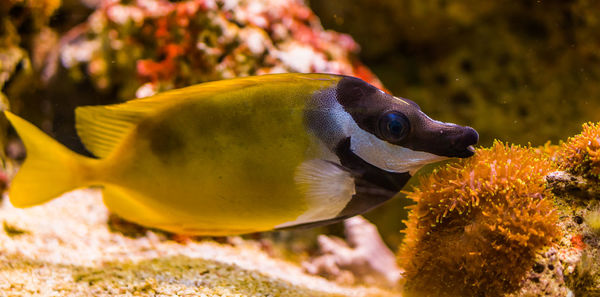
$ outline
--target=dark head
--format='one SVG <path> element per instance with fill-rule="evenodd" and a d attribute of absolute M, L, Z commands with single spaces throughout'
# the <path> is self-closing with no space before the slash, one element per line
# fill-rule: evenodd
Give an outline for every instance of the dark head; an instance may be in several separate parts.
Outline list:
<path fill-rule="evenodd" d="M 384 170 L 394 172 L 413 172 L 425 164 L 453 157 L 463 158 L 472 156 L 474 152 L 473 146 L 478 142 L 478 134 L 473 128 L 437 121 L 432 119 L 422 112 L 417 104 L 409 100 L 392 96 L 357 78 L 351 77 L 344 77 L 339 81 L 335 92 L 336 100 L 343 109 L 343 115 L 336 121 L 346 126 L 345 134 L 351 138 L 351 150 L 362 159 Z"/>

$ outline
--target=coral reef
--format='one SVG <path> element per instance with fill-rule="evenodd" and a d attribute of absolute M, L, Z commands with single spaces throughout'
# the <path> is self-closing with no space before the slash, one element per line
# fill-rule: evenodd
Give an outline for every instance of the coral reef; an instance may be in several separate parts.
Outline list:
<path fill-rule="evenodd" d="M 394 292 L 363 286 L 341 286 L 321 278 L 305 274 L 298 265 L 268 256 L 256 242 L 237 239 L 234 244 L 222 244 L 209 239 L 188 241 L 180 243 L 170 240 L 160 233 L 149 231 L 143 236 L 132 238 L 110 231 L 107 224 L 109 214 L 103 204 L 100 192 L 93 190 L 82 190 L 73 192 L 42 206 L 25 209 L 14 209 L 5 198 L 0 205 L 0 220 L 4 227 L 0 232 L 0 293 L 9 296 L 115 296 L 333 296 L 339 297 L 348 296 L 395 296 Z"/>
<path fill-rule="evenodd" d="M 549 187 L 556 196 L 555 203 L 559 213 L 560 221 L 559 225 L 564 235 L 555 247 L 560 262 L 560 266 L 553 265 L 562 272 L 560 277 L 556 277 L 555 281 L 556 285 L 563 283 L 577 296 L 600 296 L 600 268 L 597 264 L 600 260 L 600 235 L 598 231 L 598 210 L 600 194 L 600 185 L 596 179 L 589 179 L 562 171 L 555 171 L 546 177 Z M 528 287 L 536 287 L 531 282 Z M 582 171 L 583 176 L 588 174 Z M 570 296 L 568 295 L 556 295 L 560 296 Z"/>
<path fill-rule="evenodd" d="M 326 72 L 365 76 L 367 80 L 378 82 L 356 59 L 354 54 L 359 48 L 349 36 L 322 29 L 317 18 L 300 0 L 277 1 L 269 0 L 217 1 L 213 0 L 195 0 L 176 2 L 161 0 L 118 1 L 106 0 L 100 3 L 99 7 L 88 19 L 86 28 L 77 32 L 79 36 L 63 46 L 61 57 L 62 65 L 70 70 L 71 77 L 82 78 L 88 75 L 98 89 L 107 90 L 117 86 L 119 98 L 123 100 L 150 95 L 155 92 L 212 80 L 260 74 L 284 72 Z"/>
<path fill-rule="evenodd" d="M 398 254 L 400 264 L 406 271 L 404 281 L 406 296 L 495 296 L 518 297 L 547 296 L 600 296 L 600 200 L 600 184 L 597 159 L 600 135 L 599 123 L 583 124 L 582 132 L 559 145 L 546 144 L 536 148 L 525 148 L 503 145 L 497 141 L 490 149 L 479 149 L 475 157 L 448 165 L 421 179 L 421 185 L 407 195 L 417 202 L 409 218 L 406 240 Z"/>
<path fill-rule="evenodd" d="M 494 2 L 466 0 L 443 1 L 435 0 L 308 0 L 310 6 L 320 18 L 325 28 L 350 34 L 361 47 L 360 60 L 372 69 L 392 93 L 416 101 L 431 118 L 473 126 L 479 133 L 481 146 L 490 146 L 494 139 L 501 139 L 510 143 L 540 145 L 549 140 L 555 143 L 577 133 L 583 121 L 600 121 L 600 44 L 598 34 L 600 23 L 596 14 L 597 2 L 587 0 L 561 1 L 532 1 Z M 403 239 L 396 230 L 404 228 L 397 215 L 405 216 L 403 199 L 395 199 L 366 215 L 369 220 L 377 224 L 387 243 L 396 246 Z"/>
<path fill-rule="evenodd" d="M 398 252 L 400 266 L 405 270 L 403 282 L 406 296 L 499 296 L 516 291 L 535 262 L 536 253 L 557 240 L 561 233 L 557 224 L 558 214 L 550 199 L 552 195 L 545 185 L 545 176 L 556 168 L 548 159 L 543 158 L 532 149 L 495 142 L 490 149 L 478 149 L 475 157 L 450 164 L 421 179 L 419 187 L 408 193 L 408 197 L 418 203 L 412 208 L 407 225 L 405 242 Z"/>

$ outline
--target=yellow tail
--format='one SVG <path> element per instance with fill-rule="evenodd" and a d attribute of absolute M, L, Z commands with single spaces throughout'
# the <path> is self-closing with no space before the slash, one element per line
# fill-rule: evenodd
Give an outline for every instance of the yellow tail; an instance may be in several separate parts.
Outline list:
<path fill-rule="evenodd" d="M 12 204 L 17 207 L 26 207 L 38 205 L 57 197 L 66 192 L 82 187 L 88 186 L 92 179 L 94 163 L 98 161 L 75 153 L 51 138 L 29 122 L 7 111 L 3 112 L 16 130 L 25 145 L 27 156 L 15 178 L 11 182 L 9 190 L 9 197 Z"/>

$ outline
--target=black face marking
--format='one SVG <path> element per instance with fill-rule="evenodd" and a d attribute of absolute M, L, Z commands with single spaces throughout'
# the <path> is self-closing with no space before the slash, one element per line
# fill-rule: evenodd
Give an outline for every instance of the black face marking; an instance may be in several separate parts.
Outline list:
<path fill-rule="evenodd" d="M 373 86 L 357 78 L 351 77 L 343 77 L 336 87 L 336 98 L 343 107 L 345 111 L 349 113 L 360 128 L 384 141 L 418 151 L 428 152 L 439 156 L 454 157 L 468 157 L 474 154 L 468 147 L 477 143 L 478 135 L 474 129 L 453 124 L 435 121 L 426 116 L 420 109 L 416 103 L 406 99 L 398 99 L 377 89 Z M 405 137 L 394 138 L 381 131 L 381 123 L 390 112 L 396 113 L 408 120 L 410 129 Z"/>
<path fill-rule="evenodd" d="M 355 185 L 356 193 L 338 216 L 352 216 L 366 212 L 378 206 L 391 198 L 397 194 L 409 180 L 411 176 L 408 172 L 400 173 L 386 171 L 374 166 L 363 160 L 351 151 L 350 146 L 350 138 L 346 138 L 337 146 L 336 153 L 344 167 L 349 169 L 355 181 Z"/>
<path fill-rule="evenodd" d="M 408 181 L 411 177 L 409 173 L 397 173 L 385 171 L 366 162 L 352 152 L 350 148 L 350 138 L 348 137 L 340 142 L 336 148 L 335 153 L 339 158 L 344 169 L 350 172 L 355 181 L 355 187 L 356 193 L 351 199 L 344 209 L 334 218 L 286 227 L 278 229 L 301 228 L 311 228 L 335 223 L 366 212 L 380 205 L 397 194 Z"/>

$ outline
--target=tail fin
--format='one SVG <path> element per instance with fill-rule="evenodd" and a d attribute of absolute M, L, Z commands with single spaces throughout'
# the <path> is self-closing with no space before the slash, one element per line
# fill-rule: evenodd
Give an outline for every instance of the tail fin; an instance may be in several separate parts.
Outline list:
<path fill-rule="evenodd" d="M 26 159 L 16 176 L 11 182 L 9 190 L 9 197 L 12 204 L 17 207 L 27 207 L 41 204 L 71 190 L 88 185 L 91 175 L 92 163 L 96 160 L 76 154 L 44 133 L 32 124 L 8 111 L 3 111 L 21 138 L 25 146 L 27 154 Z"/>

